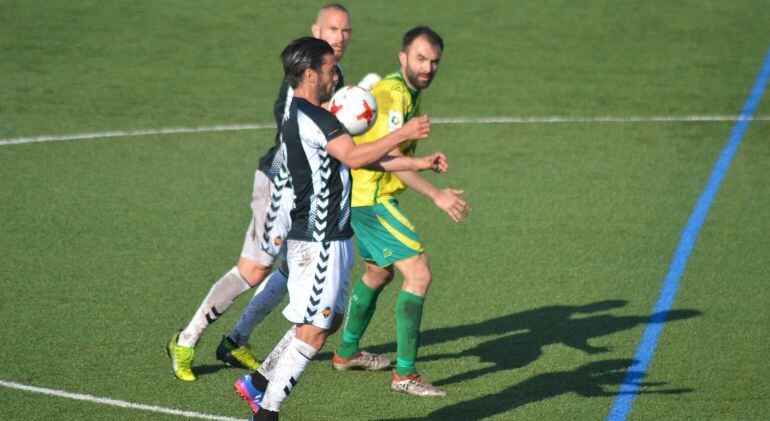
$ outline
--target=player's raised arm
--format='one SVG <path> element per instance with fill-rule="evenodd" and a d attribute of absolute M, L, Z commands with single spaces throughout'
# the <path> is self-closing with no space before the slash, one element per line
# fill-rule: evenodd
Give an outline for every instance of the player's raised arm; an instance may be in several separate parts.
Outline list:
<path fill-rule="evenodd" d="M 406 141 L 426 139 L 430 132 L 430 122 L 427 116 L 413 118 L 399 129 L 374 142 L 356 145 L 351 136 L 347 134 L 338 137 L 326 144 L 326 150 L 333 156 L 351 168 L 361 168 L 375 163 Z M 401 163 L 397 162 L 389 165 L 404 166 L 400 169 L 388 169 L 388 171 L 413 170 L 419 170 L 404 161 Z"/>

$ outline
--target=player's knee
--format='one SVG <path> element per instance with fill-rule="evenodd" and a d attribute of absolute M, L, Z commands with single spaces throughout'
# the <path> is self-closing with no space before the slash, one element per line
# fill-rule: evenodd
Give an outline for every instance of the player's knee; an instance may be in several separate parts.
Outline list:
<path fill-rule="evenodd" d="M 384 268 L 371 264 L 367 264 L 365 273 L 363 277 L 364 284 L 373 289 L 380 289 L 389 283 L 394 279 L 394 273 L 393 266 L 389 266 Z"/>
<path fill-rule="evenodd" d="M 432 274 L 426 260 L 423 259 L 410 267 L 408 271 L 404 271 L 404 289 L 415 294 L 423 296 L 426 294 L 432 282 Z"/>
<path fill-rule="evenodd" d="M 429 287 L 432 282 L 432 275 L 429 269 L 417 271 L 410 277 L 410 282 L 417 285 L 421 286 L 425 288 Z"/>
<path fill-rule="evenodd" d="M 253 287 L 259 284 L 270 272 L 271 268 L 264 266 L 245 258 L 242 258 L 238 260 L 237 268 L 239 272 L 249 285 Z"/>
<path fill-rule="evenodd" d="M 327 336 L 329 335 L 328 330 L 317 327 L 310 324 L 302 324 L 297 327 L 296 338 L 318 350 L 322 349 L 325 344 Z"/>

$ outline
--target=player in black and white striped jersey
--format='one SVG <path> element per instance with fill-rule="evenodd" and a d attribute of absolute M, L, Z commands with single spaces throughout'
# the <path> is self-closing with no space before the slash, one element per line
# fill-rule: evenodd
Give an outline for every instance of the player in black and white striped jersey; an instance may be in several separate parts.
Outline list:
<path fill-rule="evenodd" d="M 172 338 L 167 345 L 167 352 L 171 360 L 173 374 L 181 380 L 190 381 L 197 380 L 192 368 L 196 344 L 207 328 L 231 306 L 236 298 L 251 288 L 261 284 L 252 301 L 231 333 L 221 341 L 216 353 L 217 359 L 232 365 L 255 369 L 260 365 L 246 344 L 255 325 L 265 317 L 286 293 L 287 269 L 285 265 L 270 274 L 273 263 L 280 252 L 290 225 L 289 213 L 293 205 L 291 189 L 279 141 L 281 123 L 286 110 L 292 99 L 293 91 L 285 80 L 281 86 L 274 108 L 275 116 L 279 129 L 275 143 L 260 160 L 253 183 L 252 218 L 246 233 L 241 254 L 237 264 L 226 273 L 213 285 L 187 326 Z M 327 41 L 333 46 L 336 59 L 342 58 L 350 40 L 351 32 L 349 12 L 342 6 L 333 2 L 321 8 L 311 29 L 313 36 Z M 335 69 L 339 77 L 338 87 L 342 85 L 342 71 L 338 62 Z"/>
<path fill-rule="evenodd" d="M 338 120 L 320 105 L 330 99 L 337 82 L 334 49 L 324 41 L 308 37 L 295 40 L 282 53 L 285 77 L 294 90 L 294 96 L 281 130 L 282 141 L 286 149 L 287 164 L 294 190 L 294 208 L 291 213 L 292 227 L 287 237 L 289 272 L 288 286 L 291 301 L 282 313 L 296 326 L 296 335 L 283 347 L 279 344 L 269 358 L 272 369 L 269 378 L 259 373 L 245 376 L 236 382 L 235 387 L 241 397 L 247 400 L 258 419 L 276 419 L 280 407 L 297 382 L 308 363 L 323 346 L 327 337 L 341 325 L 345 304 L 349 270 L 353 263 L 352 230 L 350 226 L 350 168 L 370 167 L 393 171 L 432 169 L 445 172 L 448 168 L 443 154 L 437 153 L 420 158 L 386 157 L 387 153 L 406 141 L 426 139 L 431 129 L 428 117 L 418 117 L 376 142 L 357 146 Z"/>

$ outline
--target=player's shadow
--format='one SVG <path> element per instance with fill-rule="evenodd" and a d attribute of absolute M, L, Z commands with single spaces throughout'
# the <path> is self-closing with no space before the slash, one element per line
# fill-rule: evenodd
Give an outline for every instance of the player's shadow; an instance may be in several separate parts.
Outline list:
<path fill-rule="evenodd" d="M 231 369 L 240 370 L 245 372 L 246 370 L 228 365 L 223 363 L 217 364 L 210 364 L 198 366 L 193 366 L 193 370 L 195 374 L 199 376 L 212 374 L 218 372 L 222 370 Z"/>
<path fill-rule="evenodd" d="M 528 404 L 544 400 L 568 393 L 574 393 L 583 397 L 609 397 L 618 395 L 620 385 L 626 377 L 627 369 L 635 361 L 628 359 L 611 359 L 588 363 L 572 371 L 560 371 L 536 375 L 507 388 L 498 393 L 490 394 L 473 399 L 456 403 L 436 410 L 423 417 L 408 418 L 408 420 L 439 420 L 452 419 L 473 420 L 482 419 L 510 411 Z M 660 389 L 667 384 L 663 382 L 645 382 L 636 384 L 642 387 L 640 394 L 679 394 L 692 392 L 690 388 L 668 389 Z M 638 373 L 637 378 L 643 378 L 642 373 Z"/>
<path fill-rule="evenodd" d="M 451 376 L 434 382 L 437 385 L 445 385 L 474 379 L 490 373 L 520 368 L 533 362 L 542 355 L 543 347 L 547 345 L 560 344 L 582 351 L 590 355 L 608 352 L 610 348 L 589 345 L 589 339 L 608 335 L 642 325 L 655 320 L 662 320 L 663 315 L 668 322 L 699 316 L 700 312 L 693 310 L 675 310 L 662 314 L 657 313 L 650 316 L 617 316 L 609 314 L 602 314 L 576 318 L 551 319 L 545 318 L 535 321 L 531 327 L 524 332 L 516 333 L 484 342 L 472 348 L 455 353 L 428 355 L 420 360 L 425 361 L 473 356 L 478 357 L 479 362 L 493 364 L 484 367 Z"/>
<path fill-rule="evenodd" d="M 591 354 L 607 352 L 609 348 L 590 345 L 589 340 L 636 327 L 652 321 L 660 323 L 663 315 L 668 322 L 699 316 L 701 312 L 694 310 L 677 310 L 659 314 L 649 315 L 616 316 L 605 312 L 625 306 L 628 302 L 624 300 L 605 300 L 576 306 L 562 305 L 548 306 L 519 312 L 477 323 L 428 330 L 421 333 L 421 347 L 471 337 L 481 337 L 505 335 L 456 353 L 426 355 L 418 359 L 424 361 L 475 356 L 482 362 L 493 363 L 488 366 L 461 373 L 433 382 L 437 386 L 475 379 L 488 373 L 519 368 L 531 363 L 542 355 L 543 349 L 546 345 L 561 344 Z M 363 345 L 367 351 L 377 353 L 394 353 L 397 345 L 392 342 L 373 346 Z M 331 354 L 327 352 L 321 358 L 330 358 Z"/>

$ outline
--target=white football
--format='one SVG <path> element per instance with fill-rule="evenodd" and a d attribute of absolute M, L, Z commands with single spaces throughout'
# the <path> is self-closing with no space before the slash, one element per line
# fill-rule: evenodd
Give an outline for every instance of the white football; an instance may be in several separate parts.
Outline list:
<path fill-rule="evenodd" d="M 336 92 L 329 103 L 329 111 L 336 116 L 345 127 L 351 135 L 356 136 L 365 133 L 374 123 L 377 117 L 378 109 L 375 97 L 368 91 L 356 86 L 345 86 Z"/>

